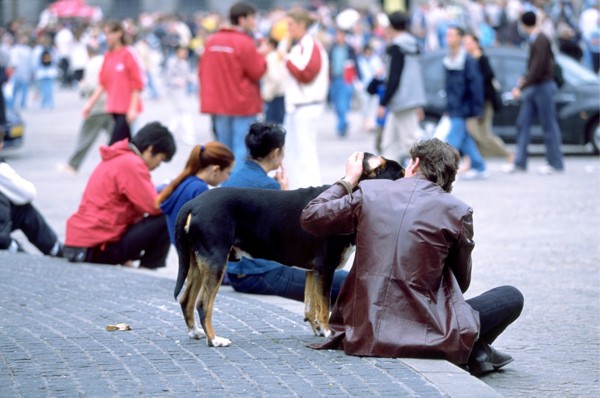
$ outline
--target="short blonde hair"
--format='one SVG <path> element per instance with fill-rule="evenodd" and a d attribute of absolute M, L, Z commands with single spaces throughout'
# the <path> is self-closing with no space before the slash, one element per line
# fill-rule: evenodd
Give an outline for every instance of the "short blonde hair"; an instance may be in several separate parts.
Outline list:
<path fill-rule="evenodd" d="M 292 19 L 296 22 L 299 23 L 304 23 L 306 27 L 308 27 L 314 23 L 316 21 L 314 17 L 307 11 L 303 9 L 298 8 L 290 10 L 287 14 L 287 16 Z"/>

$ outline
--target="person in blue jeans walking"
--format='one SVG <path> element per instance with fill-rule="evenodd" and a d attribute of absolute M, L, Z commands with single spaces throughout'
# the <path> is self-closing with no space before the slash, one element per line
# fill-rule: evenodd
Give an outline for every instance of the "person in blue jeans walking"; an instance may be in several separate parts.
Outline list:
<path fill-rule="evenodd" d="M 553 96 L 557 93 L 557 86 L 554 80 L 554 57 L 549 38 L 543 34 L 536 25 L 536 14 L 532 12 L 525 12 L 521 17 L 521 24 L 523 29 L 529 36 L 530 50 L 529 54 L 527 74 L 519 80 L 516 87 L 512 89 L 512 94 L 515 99 L 522 99 L 516 123 L 517 133 L 517 147 L 514 163 L 509 163 L 503 167 L 503 171 L 510 173 L 518 171 L 526 171 L 528 154 L 527 149 L 530 139 L 530 128 L 538 116 L 544 133 L 544 141 L 546 149 L 546 164 L 539 167 L 538 172 L 545 175 L 563 171 L 564 167 L 561 149 L 561 135 Z"/>
<path fill-rule="evenodd" d="M 276 124 L 262 122 L 258 122 L 251 125 L 245 139 L 249 157 L 221 186 L 226 187 L 232 187 L 266 189 L 288 189 L 287 177 L 282 166 L 282 161 L 284 156 L 285 130 Z M 279 296 L 294 300 L 303 302 L 306 280 L 306 270 L 289 267 L 273 261 L 262 259 L 242 257 L 240 261 L 229 262 L 227 268 L 227 276 L 232 287 L 238 292 Z M 334 273 L 331 296 L 332 302 L 336 300 L 342 285 L 348 273 L 343 270 L 339 270 Z M 275 171 L 274 179 L 267 174 Z"/>
<path fill-rule="evenodd" d="M 447 103 L 447 112 L 450 119 L 450 130 L 445 140 L 463 155 L 468 156 L 471 162 L 471 169 L 459 177 L 465 179 L 483 179 L 488 177 L 485 162 L 478 149 L 475 141 L 469 134 L 466 127 L 466 120 L 473 117 L 482 118 L 484 99 L 483 79 L 477 61 L 470 56 L 462 46 L 462 38 L 465 32 L 461 27 L 452 26 L 447 29 L 446 36 L 446 41 L 448 49 L 448 54 L 443 60 L 445 71 L 445 87 Z"/>
<path fill-rule="evenodd" d="M 353 83 L 355 79 L 360 80 L 360 72 L 358 68 L 358 64 L 356 52 L 353 47 L 346 42 L 346 31 L 338 29 L 335 36 L 335 42 L 330 50 L 329 56 L 330 60 L 330 74 L 331 82 L 329 94 L 330 100 L 335 110 L 337 117 L 337 132 L 338 136 L 343 137 L 347 134 L 348 128 L 348 122 L 347 115 L 350 109 L 351 101 L 353 94 Z"/>

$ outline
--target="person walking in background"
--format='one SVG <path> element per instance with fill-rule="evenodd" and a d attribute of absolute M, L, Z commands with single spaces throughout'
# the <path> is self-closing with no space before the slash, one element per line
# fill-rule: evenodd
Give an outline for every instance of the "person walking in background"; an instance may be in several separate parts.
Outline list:
<path fill-rule="evenodd" d="M 259 189 L 287 190 L 288 182 L 282 163 L 285 153 L 285 144 L 286 132 L 277 124 L 258 122 L 252 124 L 245 140 L 249 155 L 248 159 L 221 186 L 226 187 L 253 188 Z M 264 259 L 243 257 L 238 261 L 230 261 L 227 266 L 227 276 L 230 284 L 237 292 L 268 295 L 275 295 L 298 301 L 304 301 L 304 297 L 306 281 L 306 271 Z M 343 269 L 334 273 L 331 296 L 334 302 L 348 273 Z M 269 176 L 270 172 L 275 172 L 274 178 Z"/>
<path fill-rule="evenodd" d="M 167 216 L 167 225 L 171 243 L 175 246 L 175 222 L 180 209 L 187 202 L 208 190 L 211 186 L 215 187 L 219 185 L 229 177 L 235 162 L 234 154 L 225 144 L 215 141 L 202 145 L 196 145 L 191 151 L 185 166 L 178 176 L 161 190 L 155 202 L 155 206 L 161 210 Z"/>
<path fill-rule="evenodd" d="M 173 112 L 168 125 L 170 130 L 177 134 L 186 145 L 195 145 L 195 131 L 192 116 L 191 102 L 188 95 L 188 87 L 192 83 L 193 77 L 188 58 L 188 49 L 185 47 L 178 47 L 174 55 L 167 60 L 165 78 L 168 89 L 169 96 L 173 106 Z"/>
<path fill-rule="evenodd" d="M 342 350 L 349 355 L 400 358 L 442 358 L 468 369 L 475 376 L 498 370 L 513 361 L 512 357 L 495 349 L 492 344 L 505 329 L 520 316 L 525 298 L 514 286 L 501 286 L 467 300 L 463 296 L 470 286 L 473 248 L 473 209 L 450 193 L 457 172 L 460 156 L 452 146 L 435 138 L 417 142 L 410 150 L 411 158 L 404 178 L 397 180 L 371 180 L 359 182 L 363 169 L 362 164 L 364 153 L 354 152 L 346 162 L 345 177 L 306 205 L 300 219 L 301 225 L 307 232 L 317 236 L 328 236 L 334 234 L 356 234 L 356 253 L 353 265 L 332 312 L 329 323 L 332 333 L 325 342 L 314 344 L 313 348 Z"/>
<path fill-rule="evenodd" d="M 57 33 L 54 37 L 54 41 L 57 51 L 57 58 L 58 67 L 60 70 L 60 75 L 61 87 L 66 88 L 70 88 L 72 83 L 71 64 L 71 55 L 75 39 L 70 27 L 64 23 L 60 23 Z"/>
<path fill-rule="evenodd" d="M 383 156 L 403 163 L 409 156 L 409 150 L 415 142 L 419 139 L 421 130 L 419 124 L 422 113 L 421 107 L 426 104 L 424 85 L 419 58 L 418 42 L 407 30 L 410 22 L 407 14 L 400 12 L 394 12 L 389 15 L 388 40 L 386 69 L 387 75 L 384 94 L 380 100 L 377 115 L 380 118 L 386 117 L 380 148 Z"/>
<path fill-rule="evenodd" d="M 165 215 L 155 205 L 158 194 L 151 178 L 150 172 L 160 166 L 163 161 L 170 161 L 176 152 L 175 140 L 167 128 L 157 122 L 152 122 L 145 125 L 131 140 L 124 139 L 110 146 L 101 146 L 100 151 L 102 159 L 90 176 L 77 211 L 69 217 L 66 224 L 65 257 L 72 262 L 131 265 L 132 261 L 140 260 L 139 267 L 153 269 L 166 266 L 166 260 L 170 246 L 170 242 Z"/>
<path fill-rule="evenodd" d="M 268 51 L 266 57 L 267 68 L 261 82 L 261 96 L 264 101 L 264 108 L 265 122 L 283 124 L 285 115 L 284 90 L 285 65 L 281 54 L 277 51 L 278 41 L 272 36 L 267 39 L 268 47 Z"/>
<path fill-rule="evenodd" d="M 349 111 L 353 94 L 353 85 L 356 79 L 360 80 L 361 75 L 359 70 L 356 52 L 352 46 L 346 41 L 346 31 L 337 27 L 335 34 L 335 40 L 329 51 L 329 71 L 330 77 L 329 98 L 337 115 L 337 125 L 336 130 L 339 137 L 345 137 L 348 130 L 348 120 L 347 115 Z"/>
<path fill-rule="evenodd" d="M 25 110 L 27 107 L 29 88 L 30 84 L 33 79 L 33 66 L 37 63 L 33 59 L 33 52 L 29 42 L 30 40 L 27 34 L 22 33 L 17 36 L 17 43 L 11 48 L 9 53 L 10 59 L 10 65 L 12 72 L 10 80 L 12 81 L 12 95 L 9 103 L 11 108 Z"/>
<path fill-rule="evenodd" d="M 496 135 L 492 132 L 492 127 L 494 112 L 502 109 L 502 100 L 500 96 L 500 88 L 499 84 L 495 78 L 494 72 L 487 57 L 480 46 L 478 39 L 473 33 L 466 33 L 463 37 L 463 45 L 465 49 L 477 62 L 483 79 L 484 97 L 483 118 L 471 118 L 467 120 L 467 129 L 469 133 L 475 141 L 479 151 L 483 157 L 504 157 L 510 162 L 514 156 L 506 149 L 504 142 Z"/>
<path fill-rule="evenodd" d="M 204 52 L 199 62 L 200 106 L 200 111 L 214 116 L 214 128 L 218 140 L 231 148 L 237 160 L 241 163 L 247 157 L 244 138 L 251 124 L 257 120 L 258 115 L 262 110 L 259 83 L 267 68 L 265 57 L 266 47 L 257 50 L 255 42 L 252 36 L 256 28 L 256 9 L 248 3 L 239 2 L 230 7 L 229 14 L 230 26 L 223 27 L 206 40 Z"/>
<path fill-rule="evenodd" d="M 122 24 L 116 21 L 107 23 L 104 30 L 108 47 L 108 51 L 104 54 L 104 61 L 99 76 L 99 84 L 84 106 L 83 117 L 87 118 L 95 104 L 106 91 L 106 111 L 111 113 L 115 122 L 109 145 L 121 140 L 131 138 L 131 125 L 142 110 L 141 92 L 144 86 L 143 79 L 143 74 L 139 63 L 132 51 L 126 44 L 125 32 Z"/>
<path fill-rule="evenodd" d="M 329 62 L 327 53 L 320 42 L 307 30 L 315 21 L 309 13 L 302 9 L 294 9 L 288 13 L 288 38 L 281 41 L 279 50 L 283 55 L 286 61 L 285 103 L 286 113 L 284 126 L 287 133 L 287 141 L 285 165 L 291 189 L 302 187 L 322 185 L 317 148 L 316 125 L 318 117 L 323 113 L 327 96 L 329 80 Z M 287 52 L 289 44 L 293 46 Z"/>
<path fill-rule="evenodd" d="M 563 156 L 561 150 L 561 133 L 558 122 L 555 104 L 553 98 L 557 91 L 557 86 L 554 80 L 554 56 L 550 39 L 544 34 L 536 24 L 537 20 L 535 12 L 527 11 L 521 15 L 522 28 L 529 37 L 530 48 L 526 75 L 519 79 L 512 91 L 514 99 L 522 99 L 516 123 L 517 135 L 517 145 L 514 163 L 508 163 L 503 167 L 503 171 L 510 173 L 517 171 L 526 171 L 527 167 L 528 154 L 527 150 L 530 140 L 530 129 L 537 116 L 543 129 L 547 164 L 539 167 L 538 171 L 541 175 L 564 171 Z"/>
<path fill-rule="evenodd" d="M 381 78 L 384 73 L 384 65 L 379 55 L 375 53 L 372 45 L 366 43 L 361 52 L 357 55 L 358 68 L 360 72 L 361 79 L 356 85 L 357 92 L 359 96 L 361 106 L 362 126 L 363 131 L 368 132 L 375 130 L 376 115 L 379 97 L 376 93 L 372 93 L 368 91 L 369 86 L 373 79 Z"/>
<path fill-rule="evenodd" d="M 67 164 L 61 163 L 57 166 L 58 170 L 74 175 L 78 172 L 85 157 L 101 132 L 105 131 L 108 135 L 110 139 L 115 123 L 113 116 L 106 109 L 106 95 L 104 92 L 90 110 L 88 117 L 83 120 L 79 130 L 76 146 L 69 158 Z M 92 45 L 87 46 L 89 59 L 85 67 L 82 79 L 80 83 L 80 92 L 82 97 L 87 99 L 94 93 L 99 83 L 99 76 L 104 60 L 104 56 L 100 53 L 100 49 Z"/>
<path fill-rule="evenodd" d="M 39 64 L 35 69 L 35 75 L 40 97 L 40 109 L 52 110 L 54 107 L 54 102 L 55 82 L 58 75 L 58 69 L 53 58 L 52 53 L 48 50 L 44 50 L 41 55 L 41 58 Z"/>
<path fill-rule="evenodd" d="M 446 43 L 448 47 L 448 54 L 443 60 L 445 71 L 446 110 L 450 120 L 450 129 L 446 141 L 470 159 L 470 169 L 460 176 L 464 179 L 484 179 L 488 177 L 485 161 L 481 155 L 474 140 L 467 131 L 466 122 L 468 118 L 481 118 L 483 113 L 484 93 L 482 77 L 478 63 L 470 56 L 462 46 L 463 29 L 456 26 L 450 26 L 446 33 Z"/>
<path fill-rule="evenodd" d="M 37 195 L 37 191 L 34 184 L 20 176 L 4 159 L 0 158 L 0 250 L 7 250 L 11 252 L 24 252 L 23 248 L 19 242 L 10 236 L 13 231 L 20 230 L 34 246 L 44 254 L 53 257 L 63 257 L 63 247 L 57 236 L 56 232 L 51 228 L 43 216 L 32 203 Z M 4 141 L 4 134 L 0 130 L 0 153 L 2 152 Z"/>

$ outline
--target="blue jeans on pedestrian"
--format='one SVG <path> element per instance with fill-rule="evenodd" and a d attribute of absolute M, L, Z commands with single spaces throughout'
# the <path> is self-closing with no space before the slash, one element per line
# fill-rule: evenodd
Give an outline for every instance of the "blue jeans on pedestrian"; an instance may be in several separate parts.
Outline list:
<path fill-rule="evenodd" d="M 555 104 L 553 98 L 558 89 L 553 79 L 545 82 L 525 88 L 521 94 L 521 103 L 516 123 L 517 135 L 517 144 L 515 160 L 515 166 L 522 169 L 526 169 L 528 155 L 527 150 L 530 140 L 530 129 L 537 117 L 540 122 L 543 130 L 547 164 L 557 170 L 564 170 L 563 158 L 560 146 L 561 144 L 561 134 L 558 122 Z"/>
<path fill-rule="evenodd" d="M 26 109 L 27 105 L 27 98 L 29 86 L 29 83 L 27 79 L 18 78 L 14 78 L 13 85 L 12 98 L 10 102 L 12 109 Z"/>
<path fill-rule="evenodd" d="M 461 153 L 461 154 L 469 157 L 471 162 L 471 168 L 478 171 L 483 172 L 486 168 L 484 160 L 480 153 L 474 140 L 468 133 L 466 127 L 466 119 L 461 117 L 456 117 L 450 116 L 450 124 L 451 122 L 450 130 L 447 136 L 446 141 Z"/>
<path fill-rule="evenodd" d="M 218 141 L 228 146 L 233 152 L 236 160 L 234 170 L 242 166 L 247 157 L 247 150 L 245 144 L 245 137 L 249 130 L 251 124 L 257 121 L 256 115 L 248 116 L 237 116 L 215 115 L 214 120 L 214 127 Z"/>
<path fill-rule="evenodd" d="M 45 109 L 54 109 L 54 90 L 55 78 L 43 78 L 38 80 L 38 87 L 40 94 L 40 108 Z"/>
<path fill-rule="evenodd" d="M 304 302 L 304 297 L 306 281 L 306 270 L 281 265 L 274 269 L 258 274 L 236 275 L 238 274 L 228 273 L 228 277 L 231 285 L 237 292 L 267 295 L 275 295 L 297 301 Z M 339 294 L 341 287 L 347 276 L 348 272 L 344 270 L 338 270 L 334 272 L 331 290 L 331 304 L 335 302 Z M 262 259 L 254 259 L 251 261 L 269 261 Z"/>
<path fill-rule="evenodd" d="M 337 77 L 332 80 L 330 88 L 330 99 L 334 107 L 337 117 L 337 132 L 339 136 L 346 136 L 348 125 L 347 115 L 349 111 L 353 92 L 353 88 L 352 84 L 346 83 L 342 77 Z"/>
<path fill-rule="evenodd" d="M 278 96 L 269 101 L 265 102 L 265 122 L 274 123 L 278 124 L 283 125 L 284 121 L 285 113 L 285 102 L 283 96 Z"/>

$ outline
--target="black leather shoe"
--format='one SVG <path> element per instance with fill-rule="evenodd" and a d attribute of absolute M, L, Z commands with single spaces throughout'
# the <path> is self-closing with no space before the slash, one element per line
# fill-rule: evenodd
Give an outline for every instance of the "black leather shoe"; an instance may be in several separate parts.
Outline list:
<path fill-rule="evenodd" d="M 501 352 L 495 349 L 488 344 L 484 343 L 476 343 L 470 356 L 468 363 L 468 367 L 469 371 L 472 375 L 479 376 L 498 370 L 514 360 L 510 355 Z"/>

